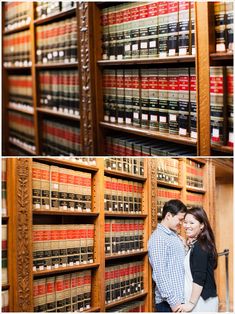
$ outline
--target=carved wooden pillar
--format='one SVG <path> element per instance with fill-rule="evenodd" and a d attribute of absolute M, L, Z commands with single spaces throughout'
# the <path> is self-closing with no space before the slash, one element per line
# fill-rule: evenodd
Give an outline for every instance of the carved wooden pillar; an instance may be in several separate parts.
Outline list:
<path fill-rule="evenodd" d="M 94 155 L 95 148 L 94 147 L 94 134 L 93 130 L 94 128 L 93 121 L 95 121 L 95 110 L 94 101 L 92 93 L 94 89 L 93 83 L 94 77 L 92 77 L 93 69 L 94 69 L 93 65 L 92 56 L 94 53 L 94 49 L 92 41 L 92 26 L 92 9 L 89 3 L 85 2 L 79 2 L 78 7 L 78 48 L 80 76 L 80 100 L 81 122 L 81 135 L 82 147 L 83 155 Z"/>
<path fill-rule="evenodd" d="M 10 271 L 12 272 L 11 279 L 11 284 L 13 288 L 13 311 L 22 312 L 33 312 L 33 286 L 32 263 L 32 189 L 31 176 L 32 168 L 30 159 L 22 158 L 15 158 L 9 160 L 11 170 L 9 179 L 10 185 L 9 184 L 11 197 L 9 207 L 12 219 L 10 229 L 11 227 L 12 241 L 11 260 Z"/>

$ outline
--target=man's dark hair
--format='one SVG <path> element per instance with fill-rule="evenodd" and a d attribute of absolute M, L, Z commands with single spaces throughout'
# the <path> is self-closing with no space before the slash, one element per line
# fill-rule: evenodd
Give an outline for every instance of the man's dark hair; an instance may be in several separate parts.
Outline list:
<path fill-rule="evenodd" d="M 185 213 L 187 212 L 187 208 L 182 201 L 175 199 L 173 199 L 165 203 L 162 212 L 162 218 L 163 220 L 168 212 L 170 213 L 174 216 L 178 214 L 179 213 Z"/>

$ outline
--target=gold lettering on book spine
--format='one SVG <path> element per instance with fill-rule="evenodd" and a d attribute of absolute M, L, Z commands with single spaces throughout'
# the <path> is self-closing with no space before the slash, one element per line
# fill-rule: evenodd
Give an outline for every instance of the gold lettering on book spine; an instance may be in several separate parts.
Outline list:
<path fill-rule="evenodd" d="M 31 189 L 30 179 L 31 175 L 29 170 L 30 170 L 29 160 L 20 158 L 21 159 L 17 159 L 16 176 L 17 176 L 16 187 L 16 256 L 16 260 L 17 292 L 18 296 L 17 301 L 17 307 L 15 310 L 18 312 L 28 312 L 32 311 L 33 307 L 32 302 L 32 292 L 30 287 L 32 287 L 32 276 L 31 267 L 32 269 L 31 261 L 32 257 L 31 256 L 32 252 L 30 247 L 31 239 L 30 235 L 31 231 L 32 220 L 31 215 L 32 215 L 30 207 L 31 206 L 30 197 L 30 187 Z"/>

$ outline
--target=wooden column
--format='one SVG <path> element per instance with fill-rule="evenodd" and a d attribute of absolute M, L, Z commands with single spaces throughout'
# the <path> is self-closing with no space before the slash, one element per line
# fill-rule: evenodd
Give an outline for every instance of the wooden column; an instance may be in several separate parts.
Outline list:
<path fill-rule="evenodd" d="M 210 156 L 210 93 L 210 66 L 209 43 L 209 11 L 207 2 L 197 2 L 195 8 L 196 6 L 196 46 L 197 52 L 196 57 L 197 89 L 197 124 L 198 136 L 197 151 L 198 155 L 205 156 Z"/>
<path fill-rule="evenodd" d="M 10 259 L 11 263 L 10 267 L 11 275 L 11 280 L 10 284 L 14 289 L 11 290 L 13 297 L 13 307 L 10 309 L 15 312 L 33 312 L 33 295 L 32 254 L 32 185 L 31 178 L 32 170 L 31 159 L 21 158 L 9 159 L 8 165 L 10 169 L 8 178 L 9 182 L 8 187 L 8 208 L 11 219 L 11 242 Z"/>

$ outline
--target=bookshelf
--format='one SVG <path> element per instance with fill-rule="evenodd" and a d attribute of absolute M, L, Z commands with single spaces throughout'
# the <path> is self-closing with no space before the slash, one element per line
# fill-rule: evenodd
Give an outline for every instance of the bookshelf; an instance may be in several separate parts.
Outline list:
<path fill-rule="evenodd" d="M 150 146 L 157 145 L 169 144 L 177 150 L 167 154 L 173 156 L 178 156 L 177 148 L 180 147 L 183 155 L 192 156 L 233 155 L 233 147 L 226 144 L 217 145 L 211 144 L 210 117 L 210 66 L 233 66 L 233 53 L 224 51 L 216 52 L 216 46 L 214 12 L 214 3 L 195 3 L 195 44 L 196 54 L 194 55 L 152 57 L 152 56 L 117 60 L 102 60 L 102 44 L 101 13 L 104 8 L 112 9 L 113 3 L 101 3 L 97 2 L 76 4 L 71 8 L 64 8 L 63 11 L 53 10 L 57 13 L 41 17 L 37 17 L 36 3 L 30 2 L 29 7 L 30 22 L 25 25 L 20 25 L 13 29 L 3 30 L 3 40 L 8 36 L 20 34 L 25 31 L 29 31 L 31 43 L 30 58 L 31 65 L 20 65 L 3 67 L 3 116 L 7 118 L 3 120 L 3 146 L 5 155 L 10 155 L 6 148 L 13 147 L 12 152 L 16 152 L 21 144 L 21 153 L 24 149 L 26 155 L 66 155 L 69 148 L 59 149 L 53 152 L 52 144 L 46 151 L 43 143 L 50 140 L 41 132 L 41 128 L 48 120 L 52 125 L 52 129 L 57 132 L 61 132 L 61 128 L 57 127 L 58 123 L 64 128 L 79 126 L 79 128 L 73 128 L 71 132 L 77 136 L 75 141 L 79 142 L 79 147 L 69 153 L 85 155 L 108 155 L 105 140 L 108 136 L 114 137 L 119 134 L 129 140 L 143 141 L 143 145 L 154 139 Z M 102 82 L 103 73 L 108 69 L 117 71 L 124 69 L 131 70 L 155 70 L 167 69 L 171 71 L 178 68 L 196 69 L 196 96 L 197 116 L 197 137 L 184 136 L 161 132 L 154 129 L 104 121 L 103 97 L 104 93 Z M 18 113 L 22 117 L 29 116 L 29 112 L 18 108 L 9 108 L 8 77 L 15 74 L 20 75 L 31 75 L 33 84 L 32 88 L 33 94 L 32 104 L 33 110 L 30 115 L 32 119 L 34 134 L 32 142 L 34 149 L 28 149 L 23 146 L 21 141 L 17 147 L 17 141 L 9 141 L 9 113 Z M 76 17 L 77 33 L 77 59 L 70 62 L 58 62 L 48 63 L 37 62 L 38 28 L 49 27 L 55 23 L 60 23 Z M 77 71 L 79 78 L 79 91 L 80 115 L 76 115 L 50 107 L 46 109 L 45 104 L 41 104 L 40 73 L 59 71 L 64 74 L 68 71 Z M 193 115 L 191 120 L 193 126 L 196 122 Z M 194 24 L 190 24 L 192 34 Z M 46 129 L 44 133 L 48 132 L 50 125 Z M 60 145 L 60 141 L 57 140 L 56 145 Z M 191 35 L 190 43 L 194 39 Z M 141 155 L 146 148 L 142 148 Z M 3 27 L 4 25 L 4 13 L 3 15 Z M 155 157 L 155 153 L 149 153 Z M 71 138 L 66 141 L 72 142 Z"/>

